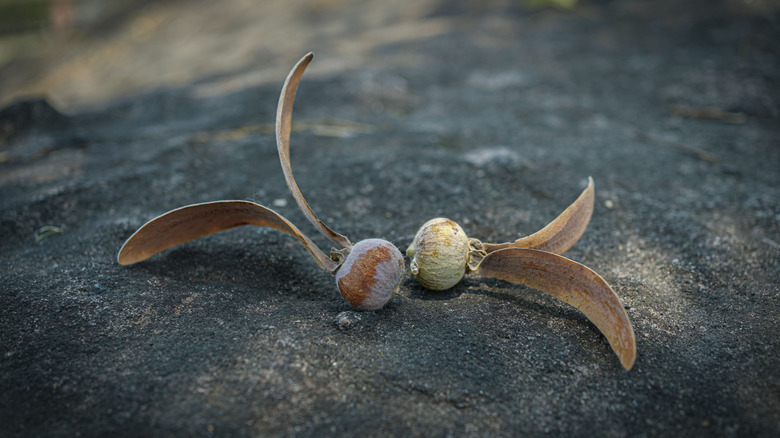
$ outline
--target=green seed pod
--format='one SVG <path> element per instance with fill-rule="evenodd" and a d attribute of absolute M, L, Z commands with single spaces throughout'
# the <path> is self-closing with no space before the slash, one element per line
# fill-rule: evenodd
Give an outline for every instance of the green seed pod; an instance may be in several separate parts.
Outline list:
<path fill-rule="evenodd" d="M 418 282 L 423 286 L 429 289 L 439 291 L 449 289 L 458 283 L 465 275 L 468 263 L 469 248 L 469 239 L 461 227 L 452 220 L 444 218 L 435 218 L 425 223 L 417 233 L 412 243 L 406 251 L 407 255 L 412 259 L 410 267 Z"/>

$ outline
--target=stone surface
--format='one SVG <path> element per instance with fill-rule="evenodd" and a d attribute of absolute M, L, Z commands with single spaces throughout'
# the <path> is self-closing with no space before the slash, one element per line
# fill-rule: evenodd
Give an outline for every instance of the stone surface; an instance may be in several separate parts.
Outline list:
<path fill-rule="evenodd" d="M 39 61 L 40 73 L 17 90 L 46 90 L 49 100 L 10 98 L 0 120 L 0 309 L 0 436 L 194 436 L 309 435 L 518 436 L 777 436 L 780 431 L 780 169 L 779 31 L 775 3 L 677 1 L 584 1 L 571 10 L 528 10 L 518 2 L 414 2 L 407 8 L 377 1 L 267 2 L 265 9 L 230 0 L 215 12 L 198 2 L 165 2 L 139 9 L 113 30 L 101 28 L 100 39 L 62 50 L 92 64 Z M 327 251 L 330 245 L 307 224 L 286 189 L 271 134 L 278 94 L 287 70 L 309 49 L 317 55 L 298 92 L 291 146 L 292 166 L 302 190 L 321 219 L 353 240 L 381 236 L 406 249 L 420 225 L 435 216 L 449 216 L 482 241 L 504 241 L 538 230 L 574 200 L 592 175 L 596 184 L 596 211 L 584 238 L 566 254 L 599 272 L 623 300 L 638 337 L 638 359 L 632 371 L 624 371 L 602 335 L 580 312 L 539 292 L 505 282 L 468 278 L 447 292 L 429 293 L 410 278 L 384 310 L 353 313 L 337 293 L 332 276 L 319 268 L 295 239 L 274 231 L 245 226 L 186 244 L 137 265 L 121 268 L 114 259 L 123 241 L 149 218 L 185 204 L 220 199 L 251 199 L 278 210 Z M 125 47 L 108 66 L 89 58 L 107 47 Z M 145 40 L 121 40 L 131 23 Z M 152 75 L 182 69 L 189 61 L 191 76 Z M 22 62 L 0 70 L 10 79 Z M 44 226 L 55 226 L 63 232 L 44 234 Z M 230 58 L 233 42 L 242 58 Z"/>

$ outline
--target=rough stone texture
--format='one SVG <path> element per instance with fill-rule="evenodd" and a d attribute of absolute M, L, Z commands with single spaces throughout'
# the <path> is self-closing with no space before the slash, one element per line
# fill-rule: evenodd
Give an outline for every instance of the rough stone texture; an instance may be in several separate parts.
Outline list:
<path fill-rule="evenodd" d="M 139 82 L 121 93 L 97 79 L 93 96 L 54 80 L 74 65 L 45 64 L 28 89 L 43 84 L 59 111 L 40 98 L 14 102 L 0 112 L 0 281 L 0 436 L 110 436 L 391 435 L 436 436 L 535 435 L 598 436 L 777 436 L 780 432 L 780 128 L 780 35 L 776 2 L 762 9 L 737 1 L 585 1 L 572 10 L 527 10 L 517 2 L 430 1 L 394 9 L 383 2 L 267 2 L 266 9 L 226 1 L 197 41 L 234 41 L 246 59 L 210 72 L 230 51 L 230 44 L 201 45 L 195 78 L 145 89 L 150 62 L 129 45 L 119 57 L 129 78 L 137 65 Z M 114 258 L 124 239 L 151 217 L 184 204 L 221 199 L 252 199 L 272 207 L 296 223 L 324 249 L 329 247 L 297 210 L 282 177 L 270 127 L 284 74 L 309 49 L 318 53 L 298 92 L 291 161 L 304 195 L 325 222 L 354 240 L 383 236 L 405 250 L 420 225 L 434 216 L 449 216 L 482 241 L 504 241 L 538 230 L 577 197 L 590 175 L 596 182 L 596 211 L 584 238 L 566 254 L 600 272 L 622 299 L 636 330 L 639 354 L 635 367 L 626 373 L 598 330 L 581 313 L 539 292 L 505 282 L 468 278 L 451 290 L 431 294 L 410 278 L 386 308 L 376 312 L 353 313 L 338 295 L 331 275 L 319 269 L 293 237 L 247 226 L 188 243 L 133 267 L 119 267 Z M 127 21 L 197 15 L 201 2 L 171 2 L 141 9 Z M 158 51 L 159 70 L 176 61 L 173 37 L 144 45 L 146 52 Z M 172 35 L 185 24 L 173 21 L 151 35 Z M 48 224 L 64 230 L 35 241 L 38 230 Z M 267 25 L 269 39 L 244 40 L 262 34 L 254 19 Z M 721 109 L 691 114 L 674 106 Z M 104 43 L 124 31 L 117 25 L 116 34 L 101 28 Z M 106 47 L 82 44 L 81 55 Z M 338 127 L 329 117 L 360 123 Z M 96 62 L 82 74 L 93 74 L 105 66 Z M 10 78 L 18 64 L 0 72 Z M 259 79 L 252 71 L 274 72 Z"/>

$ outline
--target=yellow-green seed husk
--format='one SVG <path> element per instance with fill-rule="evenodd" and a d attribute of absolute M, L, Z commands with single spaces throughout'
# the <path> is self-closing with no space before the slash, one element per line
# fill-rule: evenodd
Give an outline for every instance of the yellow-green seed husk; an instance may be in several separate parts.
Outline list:
<path fill-rule="evenodd" d="M 444 218 L 435 218 L 425 223 L 417 233 L 412 243 L 406 251 L 407 255 L 412 259 L 410 264 L 411 270 L 420 284 L 429 289 L 438 291 L 449 289 L 458 283 L 465 275 L 469 250 L 469 239 L 461 227 L 452 220 Z"/>

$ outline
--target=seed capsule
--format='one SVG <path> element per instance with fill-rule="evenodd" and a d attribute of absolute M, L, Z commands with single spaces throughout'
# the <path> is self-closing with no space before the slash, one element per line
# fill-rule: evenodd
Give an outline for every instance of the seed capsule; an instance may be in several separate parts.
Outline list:
<path fill-rule="evenodd" d="M 412 260 L 410 266 L 413 273 L 421 285 L 429 289 L 438 291 L 449 289 L 458 283 L 466 273 L 469 250 L 469 239 L 461 227 L 453 221 L 445 218 L 435 218 L 425 223 L 420 229 L 406 252 Z"/>
<path fill-rule="evenodd" d="M 283 87 L 277 111 L 276 128 L 277 149 L 285 178 L 289 189 L 306 218 L 326 237 L 335 243 L 341 249 L 333 249 L 329 257 L 323 252 L 291 222 L 278 213 L 257 203 L 246 201 L 218 201 L 190 205 L 172 210 L 148 222 L 129 238 L 122 247 L 117 257 L 118 262 L 123 265 L 137 263 L 168 248 L 217 232 L 244 225 L 253 225 L 273 228 L 297 238 L 306 248 L 320 267 L 335 275 L 338 288 L 343 298 L 357 310 L 376 310 L 382 307 L 398 290 L 405 273 L 403 256 L 397 248 L 389 242 L 379 239 L 362 240 L 353 246 L 348 238 L 334 231 L 318 219 L 307 203 L 295 181 L 290 164 L 289 149 L 293 103 L 296 89 L 304 70 L 314 55 L 309 53 L 300 60 L 289 74 Z"/>
<path fill-rule="evenodd" d="M 291 169 L 289 153 L 293 103 L 298 85 L 305 69 L 312 59 L 313 54 L 309 53 L 296 64 L 289 74 L 282 89 L 277 109 L 276 128 L 277 149 L 285 178 L 289 189 L 300 209 L 313 226 L 339 247 L 331 251 L 331 260 L 337 263 L 325 268 L 334 274 L 340 294 L 350 305 L 359 310 L 376 310 L 384 306 L 397 290 L 405 273 L 403 256 L 397 248 L 389 242 L 381 239 L 367 239 L 353 245 L 347 237 L 334 231 L 322 222 L 307 203 L 296 182 Z"/>
<path fill-rule="evenodd" d="M 392 243 L 381 239 L 368 239 L 357 242 L 349 249 L 345 259 L 336 273 L 335 278 L 340 294 L 351 306 L 358 310 L 377 310 L 384 306 L 394 294 L 398 292 L 401 282 L 404 277 L 404 262 L 402 254 Z M 337 252 L 337 257 L 343 256 L 344 251 Z"/>
<path fill-rule="evenodd" d="M 556 218 L 541 230 L 531 235 L 507 243 L 484 243 L 474 238 L 469 238 L 458 224 L 449 219 L 443 218 L 432 219 L 424 224 L 417 233 L 413 242 L 406 252 L 411 259 L 411 270 L 421 285 L 429 289 L 438 291 L 447 289 L 458 283 L 466 273 L 477 271 L 481 262 L 488 254 L 502 249 L 515 248 L 537 249 L 559 254 L 569 249 L 583 234 L 591 218 L 594 202 L 594 186 L 592 178 L 589 178 L 588 185 L 575 202 Z"/>
<path fill-rule="evenodd" d="M 605 280 L 589 268 L 559 255 L 567 250 L 581 237 L 591 218 L 594 202 L 593 182 L 590 178 L 588 186 L 574 203 L 543 229 L 533 234 L 511 242 L 492 244 L 469 238 L 458 225 L 449 219 L 439 218 L 426 222 L 417 233 L 412 244 L 407 250 L 407 255 L 412 258 L 411 270 L 421 285 L 431 290 L 443 290 L 453 286 L 468 272 L 480 277 L 497 278 L 540 290 L 580 310 L 605 336 L 626 369 L 631 369 L 636 358 L 636 343 L 632 325 L 621 301 Z"/>

